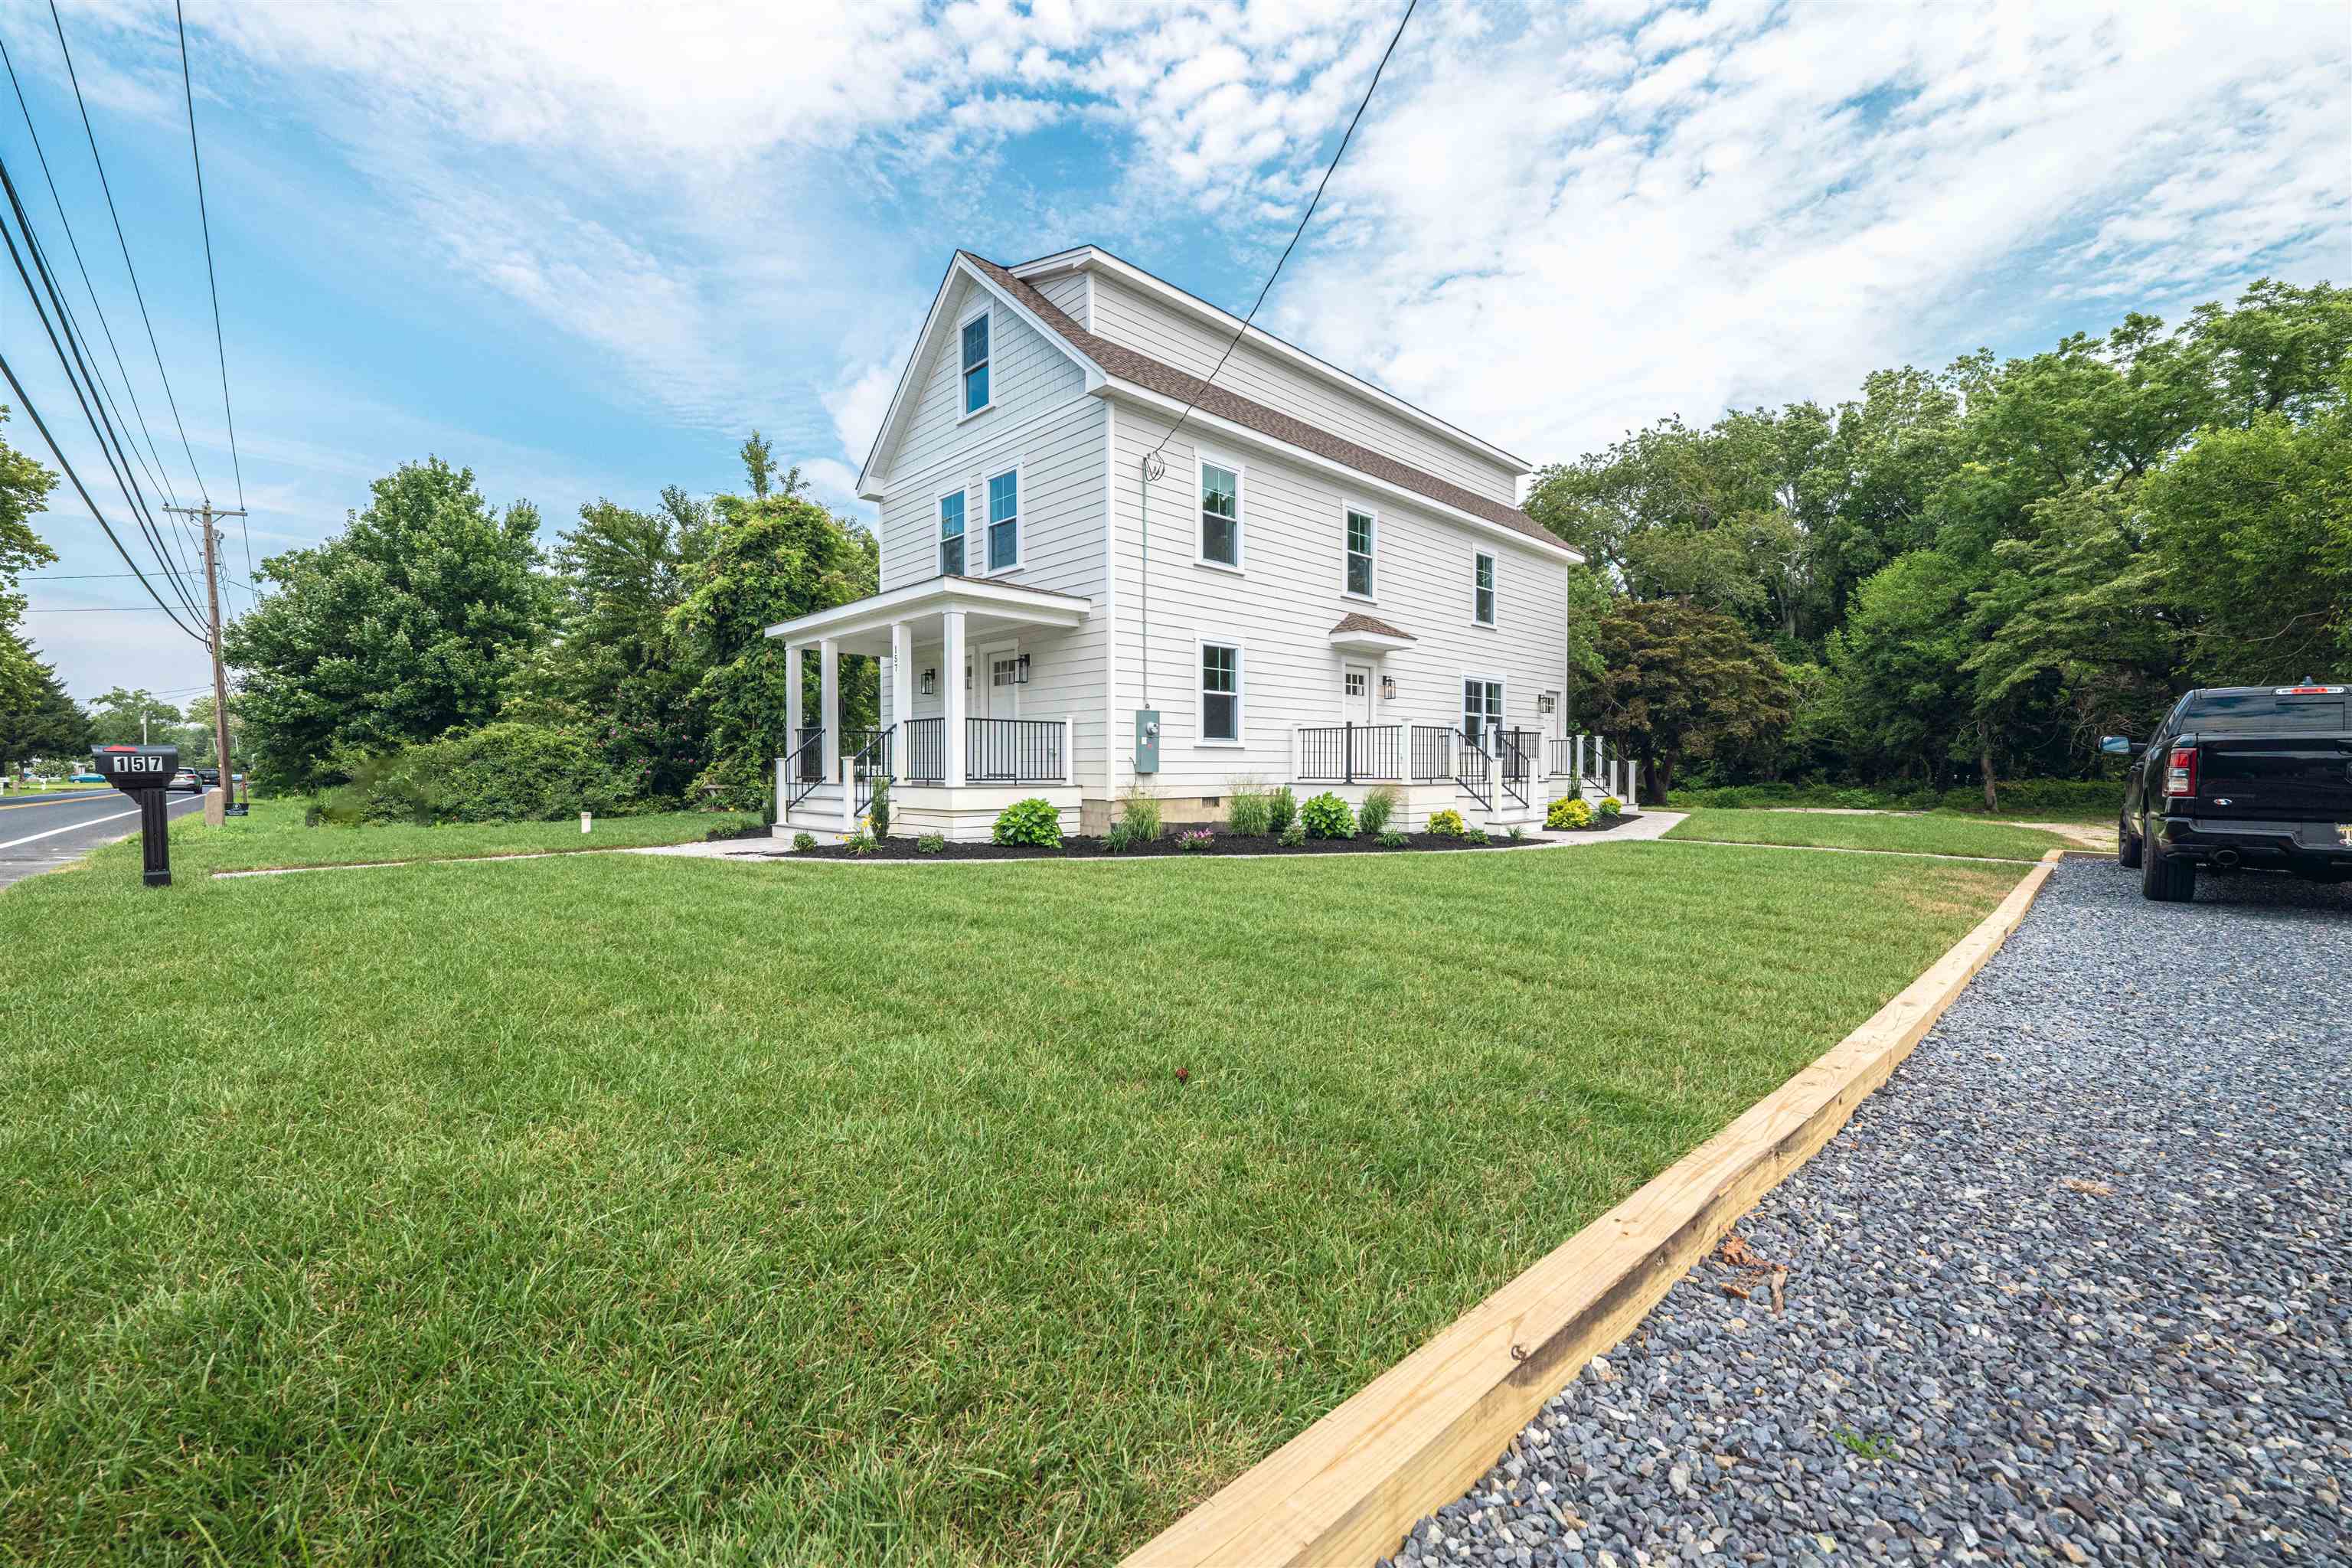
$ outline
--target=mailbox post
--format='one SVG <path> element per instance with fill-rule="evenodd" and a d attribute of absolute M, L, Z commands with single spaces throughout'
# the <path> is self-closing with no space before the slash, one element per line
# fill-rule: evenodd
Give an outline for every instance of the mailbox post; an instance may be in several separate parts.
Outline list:
<path fill-rule="evenodd" d="M 165 788 L 178 771 L 178 752 L 175 746 L 137 746 L 117 745 L 93 748 L 95 769 L 117 789 L 131 796 L 140 806 L 144 885 L 153 887 L 171 885 Z"/>

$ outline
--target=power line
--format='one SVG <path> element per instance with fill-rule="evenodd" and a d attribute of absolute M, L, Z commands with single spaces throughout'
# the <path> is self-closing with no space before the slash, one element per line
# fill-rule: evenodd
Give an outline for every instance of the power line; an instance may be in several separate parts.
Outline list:
<path fill-rule="evenodd" d="M 181 630 L 201 643 L 206 639 L 185 625 L 139 570 L 138 564 L 97 506 L 70 463 L 49 431 L 37 406 L 32 402 L 4 353 L 0 353 L 0 376 L 4 376 L 47 443 L 66 475 L 111 542 L 161 608 Z"/>
<path fill-rule="evenodd" d="M 5 64 L 32 143 L 89 300 L 101 326 L 141 429 L 147 441 L 147 454 L 153 458 L 153 467 L 148 470 L 150 479 L 167 500 L 177 501 L 135 391 L 135 384 L 124 363 L 102 305 L 99 300 L 45 153 L 4 38 L 0 40 L 0 64 Z"/>
<path fill-rule="evenodd" d="M 192 163 L 194 166 L 215 333 L 225 410 L 236 478 L 241 534 L 248 577 L 252 575 L 249 533 L 243 513 L 246 505 L 241 479 L 241 462 L 236 447 L 213 256 L 210 245 L 208 214 L 205 195 L 193 101 L 192 78 L 189 68 L 184 11 L 179 0 L 174 0 L 190 134 Z"/>
<path fill-rule="evenodd" d="M 1200 388 L 1204 392 L 1241 342 L 1301 237 L 1339 163 L 1417 5 L 1417 0 L 1410 0 L 1339 144 L 1294 234 L 1268 276 L 1250 311 Z M 1191 414 L 1198 400 L 1197 391 L 1176 422 L 1150 456 L 1155 459 Z"/>
<path fill-rule="evenodd" d="M 206 490 L 180 416 L 143 298 L 103 166 L 102 159 L 96 146 L 94 133 L 64 34 L 55 0 L 48 0 L 54 26 L 104 195 L 154 357 L 169 405 L 201 495 Z"/>
<path fill-rule="evenodd" d="M 15 242 L 15 236 L 0 224 L 0 236 L 26 289 L 29 299 L 98 443 L 100 452 L 131 509 L 134 519 L 156 551 L 158 564 L 167 567 L 172 563 L 161 532 L 138 489 L 135 478 L 126 474 L 131 465 L 127 458 L 117 463 L 122 444 L 101 404 L 94 412 L 90 398 L 84 395 L 83 382 L 90 372 L 64 310 L 62 299 L 40 253 L 37 237 L 30 228 L 12 177 L 7 173 L 5 159 L 0 159 L 0 186 L 20 226 L 24 226 L 26 243 L 53 304 L 58 308 L 59 324 L 67 328 L 67 340 L 62 343 L 41 301 L 41 290 L 36 288 Z M 184 586 L 173 577 L 168 581 L 191 614 L 198 613 Z M 109 449 L 109 437 L 113 437 L 113 450 Z"/>

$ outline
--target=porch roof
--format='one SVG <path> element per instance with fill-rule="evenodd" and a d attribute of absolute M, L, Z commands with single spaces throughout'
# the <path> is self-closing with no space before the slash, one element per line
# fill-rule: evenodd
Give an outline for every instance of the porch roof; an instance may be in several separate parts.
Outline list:
<path fill-rule="evenodd" d="M 976 642 L 995 632 L 1038 626 L 1066 628 L 1080 626 L 1092 611 L 1091 599 L 993 580 L 944 574 L 768 626 L 764 635 L 799 646 L 832 640 L 842 652 L 888 654 L 891 626 L 961 611 L 966 616 L 966 637 Z"/>

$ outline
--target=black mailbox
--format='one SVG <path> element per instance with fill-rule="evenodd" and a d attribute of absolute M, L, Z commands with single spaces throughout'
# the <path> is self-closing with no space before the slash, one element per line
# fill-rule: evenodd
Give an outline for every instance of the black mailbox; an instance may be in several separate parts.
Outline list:
<path fill-rule="evenodd" d="M 116 746 L 93 747 L 94 768 L 117 789 L 131 795 L 140 805 L 144 885 L 170 886 L 165 789 L 179 769 L 176 746 Z"/>
<path fill-rule="evenodd" d="M 117 789 L 131 793 L 165 789 L 179 769 L 178 752 L 176 746 L 117 746 L 92 748 L 97 770 Z"/>

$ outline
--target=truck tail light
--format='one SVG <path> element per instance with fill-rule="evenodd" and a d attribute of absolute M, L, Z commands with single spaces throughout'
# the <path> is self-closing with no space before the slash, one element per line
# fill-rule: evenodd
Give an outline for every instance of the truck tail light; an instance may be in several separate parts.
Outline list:
<path fill-rule="evenodd" d="M 2197 749 L 2193 747 L 2173 747 L 2169 756 L 2166 795 L 2169 797 L 2193 796 L 2196 793 Z"/>

